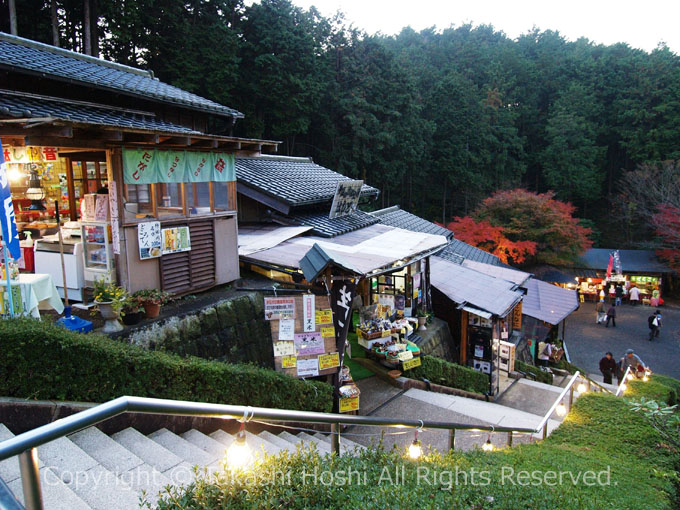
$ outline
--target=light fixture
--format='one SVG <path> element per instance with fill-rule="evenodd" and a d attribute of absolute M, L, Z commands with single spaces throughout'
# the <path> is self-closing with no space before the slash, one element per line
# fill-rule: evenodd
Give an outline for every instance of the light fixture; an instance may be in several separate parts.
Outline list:
<path fill-rule="evenodd" d="M 482 449 L 482 450 L 486 452 L 490 452 L 494 450 L 494 446 L 491 442 L 490 437 L 490 433 L 489 435 L 486 442 L 483 444 Z"/>
<path fill-rule="evenodd" d="M 633 373 L 631 373 L 629 372 L 627 376 L 627 380 L 632 381 L 634 377 Z"/>
<path fill-rule="evenodd" d="M 12 182 L 17 182 L 21 178 L 23 174 L 19 171 L 16 165 L 12 165 L 8 171 L 7 173 L 8 179 Z"/>
<path fill-rule="evenodd" d="M 581 382 L 577 387 L 577 391 L 581 394 L 587 392 L 587 387 L 585 383 Z"/>
<path fill-rule="evenodd" d="M 252 418 L 252 413 L 247 407 L 244 411 L 244 415 L 236 438 L 226 451 L 226 467 L 232 471 L 242 471 L 248 469 L 253 461 L 252 451 L 246 442 L 245 428 L 245 424 L 248 420 L 248 413 Z"/>
<path fill-rule="evenodd" d="M 557 406 L 556 410 L 556 414 L 559 416 L 565 416 L 567 411 L 567 409 L 564 403 L 562 402 Z"/>
<path fill-rule="evenodd" d="M 29 186 L 25 193 L 25 197 L 32 202 L 28 210 L 46 210 L 41 201 L 45 198 L 45 193 L 41 185 L 41 182 L 36 169 L 31 169 L 30 172 Z"/>
<path fill-rule="evenodd" d="M 409 457 L 414 460 L 419 459 L 422 455 L 422 450 L 421 443 L 418 439 L 418 432 L 422 429 L 424 421 L 420 420 L 421 425 L 415 432 L 414 441 L 409 445 L 408 450 Z"/>
<path fill-rule="evenodd" d="M 647 382 L 649 381 L 649 377 L 646 373 L 643 377 L 643 382 Z"/>
<path fill-rule="evenodd" d="M 627 386 L 624 382 L 623 384 L 621 384 L 620 388 L 622 392 L 625 392 L 627 390 Z"/>

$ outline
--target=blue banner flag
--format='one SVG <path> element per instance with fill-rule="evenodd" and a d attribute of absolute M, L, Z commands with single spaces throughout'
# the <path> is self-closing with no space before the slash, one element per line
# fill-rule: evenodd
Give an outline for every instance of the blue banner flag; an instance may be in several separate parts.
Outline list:
<path fill-rule="evenodd" d="M 13 259 L 18 260 L 21 256 L 20 244 L 11 195 L 5 160 L 1 142 L 0 143 L 0 220 L 2 236 Z"/>

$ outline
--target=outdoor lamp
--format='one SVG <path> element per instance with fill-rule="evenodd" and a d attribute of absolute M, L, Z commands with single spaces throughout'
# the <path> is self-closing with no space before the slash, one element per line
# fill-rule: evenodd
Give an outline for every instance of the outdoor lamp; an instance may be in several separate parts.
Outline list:
<path fill-rule="evenodd" d="M 566 414 L 567 410 L 565 404 L 562 402 L 557 406 L 556 411 L 557 415 L 559 416 L 563 416 Z"/>
<path fill-rule="evenodd" d="M 627 378 L 628 381 L 633 380 L 634 376 L 632 373 L 628 373 Z"/>
<path fill-rule="evenodd" d="M 642 380 L 644 381 L 642 382 L 647 382 L 649 381 L 649 377 L 647 373 L 645 373 L 645 375 L 644 375 Z"/>
<path fill-rule="evenodd" d="M 494 450 L 494 447 L 490 439 L 490 433 L 487 440 L 484 444 L 483 443 L 482 450 L 486 452 L 490 452 Z"/>
<path fill-rule="evenodd" d="M 418 439 L 418 433 L 422 428 L 424 422 L 420 419 L 421 426 L 417 429 L 416 429 L 413 443 L 409 445 L 408 452 L 410 459 L 416 460 L 420 458 L 422 454 L 422 449 L 420 441 Z"/>
<path fill-rule="evenodd" d="M 45 193 L 41 185 L 41 183 L 36 170 L 32 169 L 30 172 L 29 186 L 25 193 L 25 197 L 32 202 L 28 210 L 46 210 L 41 201 L 45 198 Z"/>
<path fill-rule="evenodd" d="M 248 420 L 249 408 L 246 408 L 237 436 L 233 443 L 228 447 L 226 454 L 226 467 L 233 471 L 238 471 L 247 469 L 253 461 L 253 457 L 251 449 L 246 443 L 245 424 Z"/>
<path fill-rule="evenodd" d="M 587 392 L 587 388 L 586 384 L 582 382 L 577 387 L 577 391 L 581 394 Z"/>
<path fill-rule="evenodd" d="M 621 391 L 624 392 L 627 390 L 627 385 L 624 383 L 622 383 L 620 387 Z"/>

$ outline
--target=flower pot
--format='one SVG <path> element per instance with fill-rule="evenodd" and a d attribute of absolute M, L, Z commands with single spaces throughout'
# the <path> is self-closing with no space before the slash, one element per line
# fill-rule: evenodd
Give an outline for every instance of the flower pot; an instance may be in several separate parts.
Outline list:
<path fill-rule="evenodd" d="M 139 323 L 142 319 L 144 315 L 144 312 L 139 311 L 135 312 L 127 312 L 123 315 L 122 320 L 123 324 L 130 326 L 131 325 L 135 325 Z"/>
<path fill-rule="evenodd" d="M 160 310 L 161 305 L 158 303 L 144 302 L 143 305 L 145 312 L 146 318 L 154 318 L 159 316 Z"/>
<path fill-rule="evenodd" d="M 422 331 L 427 329 L 425 325 L 427 321 L 427 317 L 418 317 L 418 330 L 421 331 Z"/>
<path fill-rule="evenodd" d="M 119 321 L 119 314 L 113 307 L 112 302 L 94 302 L 97 304 L 100 313 L 105 322 L 101 332 L 108 333 L 112 333 L 120 331 L 124 329 L 122 324 Z"/>

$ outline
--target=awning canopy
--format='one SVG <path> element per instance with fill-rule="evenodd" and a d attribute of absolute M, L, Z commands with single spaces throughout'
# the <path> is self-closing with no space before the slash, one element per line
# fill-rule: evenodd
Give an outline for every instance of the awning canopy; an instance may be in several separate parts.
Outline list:
<path fill-rule="evenodd" d="M 577 309 L 579 305 L 576 291 L 566 289 L 532 278 L 526 284 L 527 293 L 524 299 L 522 309 L 522 313 L 553 325 L 557 325 L 570 314 Z"/>
<path fill-rule="evenodd" d="M 430 267 L 430 277 L 431 285 L 457 304 L 474 307 L 503 318 L 522 300 L 523 292 L 517 288 L 514 283 L 487 275 L 466 267 L 436 256 L 431 258 Z M 479 315 L 479 312 L 471 312 Z"/>

